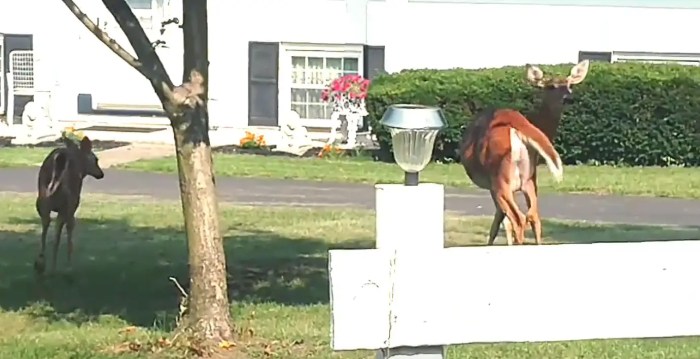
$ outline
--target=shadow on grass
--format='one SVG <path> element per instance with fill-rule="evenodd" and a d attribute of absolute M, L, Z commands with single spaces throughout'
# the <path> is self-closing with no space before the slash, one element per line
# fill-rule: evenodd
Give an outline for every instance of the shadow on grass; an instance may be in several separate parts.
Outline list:
<path fill-rule="evenodd" d="M 75 249 L 72 274 L 65 271 L 66 251 L 64 235 L 58 255 L 57 274 L 48 275 L 53 243 L 53 225 L 47 243 L 47 275 L 40 281 L 34 273 L 33 262 L 39 249 L 40 237 L 37 232 L 0 232 L 0 274 L 0 307 L 4 310 L 19 310 L 35 303 L 45 301 L 53 308 L 54 313 L 36 313 L 45 316 L 53 316 L 81 322 L 102 314 L 116 315 L 135 325 L 167 327 L 172 325 L 179 305 L 180 293 L 168 277 L 175 277 L 187 291 L 188 285 L 187 249 L 184 233 L 175 229 L 158 229 L 130 226 L 126 221 L 112 220 L 79 219 L 76 231 Z M 271 302 L 290 306 L 328 302 L 327 251 L 332 247 L 322 240 L 310 238 L 289 238 L 266 232 L 242 229 L 243 234 L 225 238 L 229 277 L 230 299 L 234 302 Z M 369 241 L 353 241 L 332 248 L 366 248 L 372 246 Z M 21 218 L 10 218 L 10 224 L 23 224 L 36 222 Z"/>
<path fill-rule="evenodd" d="M 170 328 L 177 312 L 180 293 L 168 278 L 173 276 L 187 289 L 187 249 L 184 233 L 176 229 L 158 229 L 146 227 L 134 227 L 122 220 L 79 219 L 73 270 L 70 276 L 64 275 L 66 246 L 63 242 L 59 252 L 58 273 L 38 281 L 33 272 L 33 262 L 39 247 L 39 236 L 37 231 L 0 233 L 0 307 L 5 310 L 19 310 L 37 302 L 46 301 L 53 309 L 53 313 L 36 313 L 45 317 L 54 317 L 77 321 L 89 320 L 101 314 L 115 315 L 133 324 L 143 326 L 157 325 L 162 328 Z M 328 303 L 327 251 L 332 248 L 371 248 L 373 243 L 367 240 L 347 241 L 340 245 L 330 245 L 322 239 L 279 236 L 274 233 L 245 228 L 235 228 L 240 235 L 224 238 L 229 268 L 229 286 L 232 302 L 270 302 L 289 305 Z M 642 226 L 588 227 L 573 224 L 544 222 L 545 235 L 565 243 L 579 243 L 624 240 L 652 240 L 684 238 L 663 238 L 664 234 Z M 36 221 L 11 217 L 10 224 L 21 225 Z M 50 235 L 47 245 L 47 259 L 51 256 L 53 239 Z M 648 230 L 652 236 L 623 235 Z"/>

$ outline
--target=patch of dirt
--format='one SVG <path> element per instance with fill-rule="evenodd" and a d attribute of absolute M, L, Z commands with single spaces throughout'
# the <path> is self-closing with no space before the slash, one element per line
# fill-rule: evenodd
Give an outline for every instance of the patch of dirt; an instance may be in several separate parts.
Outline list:
<path fill-rule="evenodd" d="M 263 156 L 286 157 L 316 157 L 320 149 L 316 148 L 312 148 L 308 150 L 300 156 L 291 153 L 278 151 L 272 151 L 271 149 L 253 148 L 243 148 L 236 145 L 228 145 L 224 146 L 212 147 L 212 152 L 216 153 L 225 154 L 243 154 Z"/>

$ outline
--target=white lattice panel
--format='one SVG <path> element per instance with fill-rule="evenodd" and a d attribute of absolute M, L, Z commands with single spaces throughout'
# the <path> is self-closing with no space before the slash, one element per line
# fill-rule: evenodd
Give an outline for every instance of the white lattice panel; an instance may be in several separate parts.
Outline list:
<path fill-rule="evenodd" d="M 11 52 L 10 53 L 10 71 L 13 77 L 14 92 L 29 92 L 34 90 L 34 70 L 33 51 L 29 50 L 16 50 Z"/>

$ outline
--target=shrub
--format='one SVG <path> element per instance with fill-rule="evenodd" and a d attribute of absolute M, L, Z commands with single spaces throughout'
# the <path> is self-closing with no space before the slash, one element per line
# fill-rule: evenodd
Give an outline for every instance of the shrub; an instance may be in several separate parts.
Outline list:
<path fill-rule="evenodd" d="M 566 107 L 555 144 L 565 164 L 578 164 L 582 163 L 624 165 L 674 165 L 697 166 L 700 162 L 700 156 L 697 152 L 700 109 L 700 69 L 693 66 L 662 64 L 618 63 L 612 64 L 592 62 L 586 80 L 574 88 L 575 103 Z M 488 106 L 507 107 L 524 111 L 535 107 L 540 92 L 526 83 L 524 66 L 491 69 L 409 70 L 376 78 L 371 86 L 367 103 L 370 123 L 379 142 L 383 159 L 392 161 L 390 136 L 387 130 L 377 122 L 390 104 L 410 103 L 442 107 L 449 125 L 437 138 L 433 159 L 444 161 L 455 160 L 463 128 L 475 113 Z M 541 66 L 546 75 L 567 75 L 573 64 Z"/>

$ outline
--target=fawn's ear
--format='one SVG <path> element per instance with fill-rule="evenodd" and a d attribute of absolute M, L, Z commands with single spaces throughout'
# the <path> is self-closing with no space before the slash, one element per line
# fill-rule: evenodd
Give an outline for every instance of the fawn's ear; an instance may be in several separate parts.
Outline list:
<path fill-rule="evenodd" d="M 581 83 L 585 78 L 588 72 L 589 66 L 589 60 L 583 60 L 576 65 L 572 68 L 570 74 L 567 79 L 570 85 L 575 85 Z"/>
<path fill-rule="evenodd" d="M 80 144 L 80 149 L 86 152 L 88 152 L 92 151 L 92 143 L 90 139 L 86 136 L 84 136 L 81 141 Z"/>
<path fill-rule="evenodd" d="M 533 65 L 527 64 L 529 65 L 526 65 L 527 70 L 527 74 L 526 76 L 529 83 L 534 86 L 541 87 L 543 86 L 544 73 L 543 72 L 539 67 Z"/>

